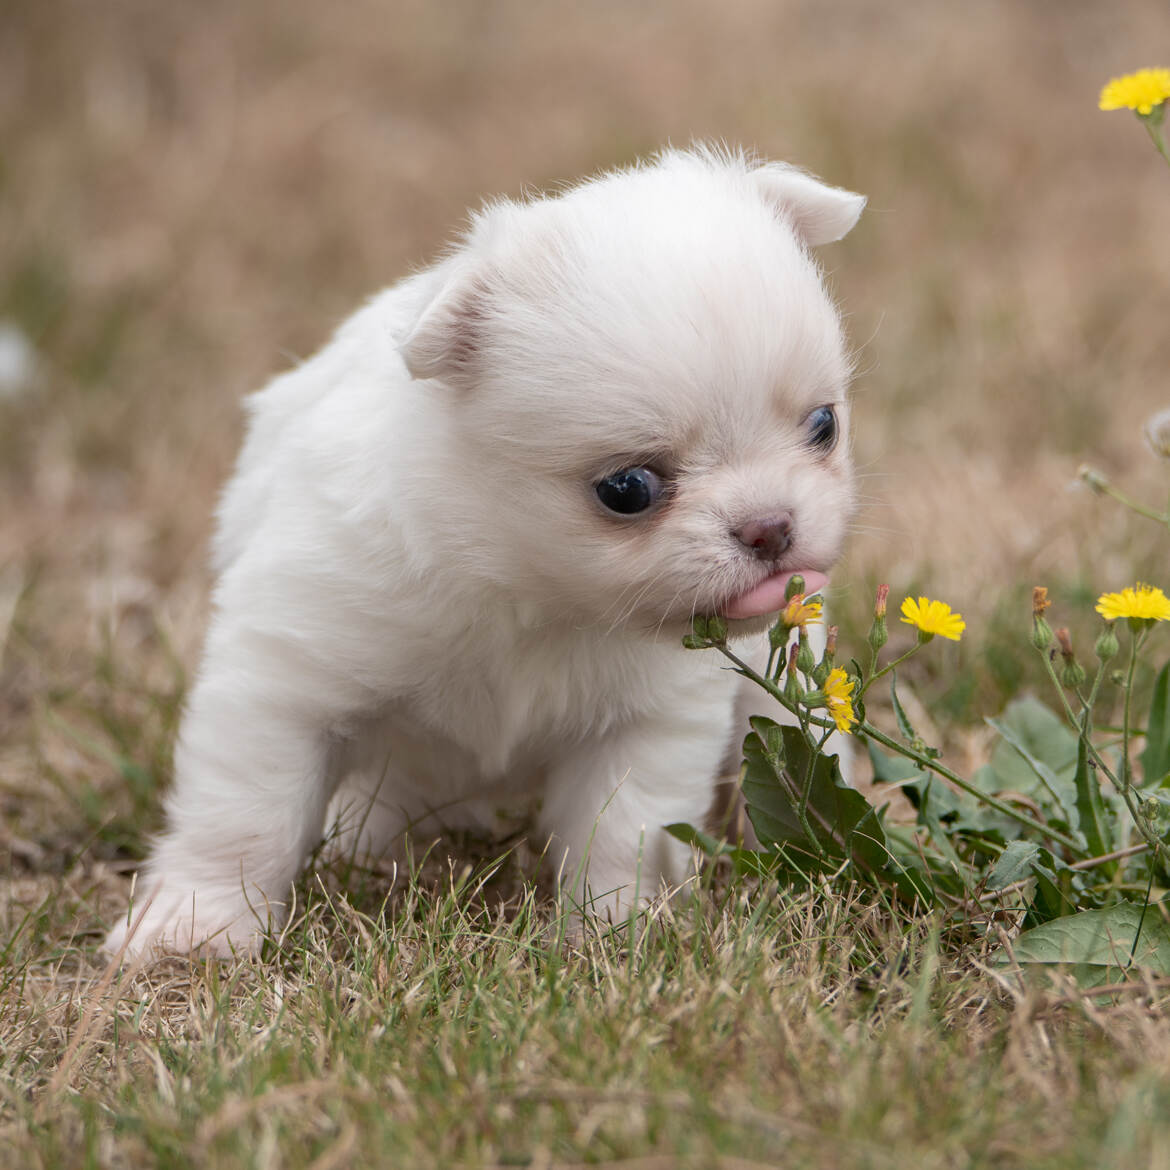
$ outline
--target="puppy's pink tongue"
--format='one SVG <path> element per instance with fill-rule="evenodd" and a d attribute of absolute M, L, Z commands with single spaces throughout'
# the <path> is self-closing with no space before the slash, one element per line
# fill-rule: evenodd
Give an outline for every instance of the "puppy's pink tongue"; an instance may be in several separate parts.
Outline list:
<path fill-rule="evenodd" d="M 828 583 L 827 575 L 811 570 L 796 570 L 777 574 L 767 578 L 751 589 L 733 599 L 724 607 L 723 616 L 729 619 L 740 619 L 758 617 L 778 612 L 785 606 L 785 595 L 788 583 L 793 576 L 799 574 L 804 578 L 806 595 L 819 591 Z"/>

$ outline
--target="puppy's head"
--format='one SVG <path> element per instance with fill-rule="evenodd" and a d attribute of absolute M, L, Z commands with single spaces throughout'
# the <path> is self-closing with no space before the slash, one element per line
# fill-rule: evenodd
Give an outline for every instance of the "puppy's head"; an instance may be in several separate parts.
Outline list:
<path fill-rule="evenodd" d="M 646 628 L 684 624 L 693 613 L 720 613 L 748 627 L 780 608 L 788 576 L 799 571 L 816 587 L 837 555 L 853 503 L 846 392 L 850 369 L 840 324 L 809 247 L 841 238 L 860 216 L 864 198 L 822 184 L 794 168 L 703 150 L 665 153 L 652 165 L 602 176 L 552 198 L 521 204 L 499 202 L 479 214 L 462 247 L 443 263 L 438 287 L 401 347 L 412 376 L 429 381 L 444 413 L 442 457 L 455 472 L 439 492 L 440 537 L 465 573 L 503 586 L 542 614 Z"/>

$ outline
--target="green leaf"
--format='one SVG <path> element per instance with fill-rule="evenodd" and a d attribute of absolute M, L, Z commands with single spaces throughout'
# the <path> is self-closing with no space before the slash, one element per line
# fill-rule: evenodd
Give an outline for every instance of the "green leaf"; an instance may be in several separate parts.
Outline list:
<path fill-rule="evenodd" d="M 1054 857 L 1049 850 L 1033 842 L 1015 839 L 1007 845 L 988 876 L 986 886 L 989 891 L 1001 890 L 1015 883 L 1033 879 L 1026 921 L 1033 926 L 1077 913 L 1078 907 L 1076 899 L 1069 894 L 1079 878 L 1076 872 Z"/>
<path fill-rule="evenodd" d="M 664 826 L 666 832 L 677 839 L 689 845 L 696 847 L 709 856 L 719 856 L 729 852 L 732 847 L 726 842 L 718 839 L 711 835 L 697 829 L 685 822 L 679 822 Z"/>
<path fill-rule="evenodd" d="M 677 824 L 666 826 L 666 831 L 674 838 L 699 849 L 710 858 L 728 858 L 737 874 L 751 878 L 773 878 L 782 873 L 789 878 L 806 878 L 806 874 L 790 860 L 784 852 L 762 853 L 755 849 L 746 849 L 715 838 L 680 820 Z"/>
<path fill-rule="evenodd" d="M 972 827 L 979 816 L 980 806 L 966 794 L 955 792 L 940 779 L 904 757 L 883 753 L 871 740 L 866 743 L 876 782 L 900 787 L 918 812 L 918 825 L 929 830 L 930 844 L 939 856 L 925 855 L 933 881 L 948 893 L 960 895 L 976 882 L 973 868 L 961 859 L 953 846 L 952 837 L 959 830 Z M 921 864 L 924 852 L 921 834 L 906 833 L 898 826 L 884 824 L 888 846 L 907 864 L 916 861 Z"/>
<path fill-rule="evenodd" d="M 940 832 L 931 835 L 929 841 L 924 841 L 920 832 L 910 825 L 883 824 L 888 848 L 892 856 L 891 869 L 902 866 L 901 881 L 896 883 L 903 889 L 913 886 L 917 897 L 928 904 L 934 903 L 941 892 L 956 898 L 962 898 L 969 894 L 974 884 L 974 876 L 971 867 L 962 862 L 951 846 L 947 834 Z"/>
<path fill-rule="evenodd" d="M 1047 849 L 1042 848 L 1032 862 L 1032 871 L 1036 881 L 1032 902 L 1025 920 L 1030 927 L 1075 914 L 1079 908 L 1076 897 L 1065 891 L 1072 889 L 1080 879 L 1078 875 L 1062 862 L 1058 862 Z"/>
<path fill-rule="evenodd" d="M 1083 737 L 1078 740 L 1078 753 L 1074 782 L 1077 794 L 1076 805 L 1080 828 L 1084 836 L 1091 856 L 1099 856 L 1112 852 L 1114 847 L 1110 824 L 1095 770 L 1089 765 L 1087 740 Z M 1100 869 L 1107 876 L 1111 876 L 1118 866 L 1115 862 L 1103 864 Z"/>
<path fill-rule="evenodd" d="M 763 717 L 751 718 L 752 732 L 745 738 L 742 786 L 748 814 L 761 842 L 785 870 L 806 875 L 836 873 L 850 864 L 872 881 L 889 880 L 907 897 L 935 902 L 931 878 L 912 862 L 899 858 L 891 851 L 879 814 L 860 793 L 843 782 L 837 758 L 817 751 L 798 727 L 783 726 Z M 807 831 L 798 811 L 805 783 L 811 779 L 806 810 Z"/>
<path fill-rule="evenodd" d="M 1027 698 L 1010 704 L 1000 719 L 987 718 L 987 723 L 1000 733 L 1003 741 L 993 751 L 991 763 L 1000 791 L 1013 791 L 1030 795 L 1059 816 L 1065 826 L 1075 830 L 1078 826 L 1075 778 L 1079 739 L 1057 715 L 1035 699 Z"/>
<path fill-rule="evenodd" d="M 1002 853 L 988 876 L 986 888 L 992 891 L 1000 890 L 1013 883 L 1032 876 L 1034 863 L 1041 851 L 1040 846 L 1032 842 L 1016 840 L 1009 843 Z"/>
<path fill-rule="evenodd" d="M 1141 906 L 1122 902 L 1106 909 L 1090 910 L 1056 919 L 1022 933 L 1012 947 L 1012 955 L 1019 964 L 1068 965 L 1079 982 L 1089 987 L 1119 981 L 1132 964 L 1160 977 L 1170 975 L 1170 928 L 1157 905 L 1148 906 L 1143 919 Z M 1007 964 L 1010 960 L 1002 953 L 996 961 Z"/>
<path fill-rule="evenodd" d="M 1146 745 L 1140 757 L 1145 783 L 1159 782 L 1170 773 L 1170 661 L 1159 672 L 1155 683 L 1147 722 Z"/>
<path fill-rule="evenodd" d="M 745 767 L 742 787 L 750 819 L 762 843 L 767 846 L 784 845 L 823 859 L 833 869 L 843 860 L 854 860 L 867 869 L 881 868 L 886 859 L 883 834 L 875 811 L 860 793 L 843 783 L 837 758 L 815 753 L 799 728 L 779 725 L 767 718 L 752 717 L 752 731 L 744 742 Z M 813 837 L 811 841 L 797 810 L 811 768 L 811 783 L 806 815 Z M 783 747 L 780 759 L 766 747 L 778 734 Z"/>
<path fill-rule="evenodd" d="M 918 737 L 897 695 L 896 688 L 896 672 L 891 672 L 890 692 L 898 728 L 904 740 L 909 743 L 914 742 Z"/>
<path fill-rule="evenodd" d="M 965 792 L 954 791 L 942 780 L 904 757 L 887 755 L 869 741 L 867 746 L 874 773 L 875 782 L 900 787 L 919 813 L 919 822 L 938 832 L 933 822 L 940 821 L 945 825 L 947 837 L 965 829 L 982 833 L 998 826 L 1001 821 L 1012 824 Z"/>
<path fill-rule="evenodd" d="M 867 749 L 873 769 L 875 782 L 901 786 L 910 786 L 922 780 L 924 773 L 915 763 L 901 756 L 888 755 L 876 747 L 872 740 L 867 740 Z"/>

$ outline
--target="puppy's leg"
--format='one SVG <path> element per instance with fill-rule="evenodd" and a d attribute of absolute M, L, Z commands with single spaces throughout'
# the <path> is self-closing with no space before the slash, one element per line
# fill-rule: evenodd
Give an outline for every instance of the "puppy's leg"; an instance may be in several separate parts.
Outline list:
<path fill-rule="evenodd" d="M 691 850 L 665 832 L 663 826 L 680 821 L 700 827 L 713 798 L 715 780 L 725 748 L 729 711 L 702 710 L 645 720 L 599 739 L 586 741 L 550 774 L 539 826 L 553 840 L 549 858 L 559 866 L 560 881 L 583 909 L 618 923 L 631 909 L 686 879 Z"/>
<path fill-rule="evenodd" d="M 379 865 L 406 859 L 410 848 L 425 847 L 447 831 L 469 829 L 491 831 L 498 801 L 483 796 L 475 760 L 456 746 L 426 732 L 412 712 L 388 711 L 349 727 L 336 755 L 338 785 L 326 812 L 326 839 L 323 854 L 327 860 Z"/>
<path fill-rule="evenodd" d="M 227 629 L 221 621 L 211 635 L 202 672 L 190 698 L 175 755 L 175 783 L 166 803 L 168 827 L 156 845 L 137 890 L 133 910 L 111 931 L 104 948 L 115 954 L 125 943 L 130 956 L 158 949 L 219 955 L 256 950 L 267 926 L 283 921 L 291 881 L 320 835 L 328 791 L 329 715 L 322 696 L 337 692 L 302 663 L 293 663 L 291 648 L 272 639 Z"/>

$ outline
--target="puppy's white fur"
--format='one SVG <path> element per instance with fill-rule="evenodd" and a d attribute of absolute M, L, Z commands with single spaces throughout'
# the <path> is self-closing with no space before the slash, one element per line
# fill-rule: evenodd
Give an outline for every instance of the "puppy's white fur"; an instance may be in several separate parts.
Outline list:
<path fill-rule="evenodd" d="M 687 854 L 660 827 L 704 818 L 732 729 L 736 684 L 717 654 L 688 653 L 679 645 L 693 612 L 716 612 L 783 570 L 826 570 L 837 554 L 853 498 L 845 435 L 830 452 L 809 443 L 809 414 L 831 404 L 844 430 L 849 365 L 837 316 L 808 247 L 841 238 L 854 224 L 865 201 L 789 167 L 702 148 L 662 153 L 653 163 L 600 176 L 554 197 L 488 205 L 445 260 L 381 294 L 347 322 L 324 350 L 250 399 L 250 433 L 219 512 L 214 619 L 179 735 L 167 824 L 138 887 L 138 914 L 113 930 L 106 948 L 230 951 L 255 947 L 267 923 L 281 918 L 293 877 L 335 817 L 344 849 L 379 855 L 404 834 L 491 821 L 497 810 L 531 807 L 576 895 L 613 912 L 683 874 Z M 669 489 L 646 513 L 618 517 L 600 505 L 595 484 L 621 468 L 653 466 Z M 782 514 L 791 518 L 791 546 L 769 561 L 735 535 L 746 523 Z M 733 621 L 733 633 L 759 638 L 764 620 Z"/>

